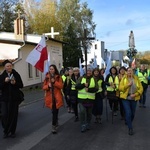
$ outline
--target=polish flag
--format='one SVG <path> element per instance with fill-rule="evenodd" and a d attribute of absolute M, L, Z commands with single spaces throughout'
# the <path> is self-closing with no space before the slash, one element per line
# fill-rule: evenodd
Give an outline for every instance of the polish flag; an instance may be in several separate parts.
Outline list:
<path fill-rule="evenodd" d="M 43 35 L 40 41 L 36 47 L 30 52 L 26 60 L 26 62 L 30 63 L 30 64 L 42 72 L 44 71 L 44 63 L 48 58 L 47 49 L 46 45 L 45 38 Z"/>

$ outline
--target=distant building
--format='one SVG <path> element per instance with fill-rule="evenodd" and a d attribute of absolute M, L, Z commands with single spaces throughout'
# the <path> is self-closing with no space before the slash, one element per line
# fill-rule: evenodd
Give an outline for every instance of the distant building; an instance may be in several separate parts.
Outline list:
<path fill-rule="evenodd" d="M 103 67 L 102 62 L 102 58 L 104 60 L 105 45 L 103 44 L 106 44 L 102 41 L 96 40 L 94 41 L 92 41 L 92 45 L 90 50 L 88 54 L 87 55 L 87 63 L 89 64 L 93 61 L 94 57 L 96 57 L 97 63 L 99 66 L 99 68 L 102 68 Z"/>
<path fill-rule="evenodd" d="M 105 50 L 105 55 L 106 55 L 104 60 L 105 60 L 107 66 L 107 60 L 110 55 L 110 52 L 111 52 L 111 61 L 114 62 L 119 62 L 119 65 L 121 65 L 121 64 L 124 59 L 123 58 L 124 52 L 122 51 L 110 51 Z"/>
<path fill-rule="evenodd" d="M 112 60 L 119 61 L 120 63 L 122 59 L 123 61 L 123 51 L 112 51 Z"/>

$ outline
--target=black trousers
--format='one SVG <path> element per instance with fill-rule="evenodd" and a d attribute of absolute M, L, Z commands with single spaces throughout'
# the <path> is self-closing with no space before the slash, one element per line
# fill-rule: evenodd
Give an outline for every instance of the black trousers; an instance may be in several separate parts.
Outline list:
<path fill-rule="evenodd" d="M 58 115 L 59 109 L 56 109 L 56 103 L 54 99 L 52 109 L 52 125 L 54 126 L 58 125 Z"/>
<path fill-rule="evenodd" d="M 54 109 L 53 111 L 52 109 L 52 125 L 55 126 L 58 124 L 58 114 L 59 110 L 58 109 Z"/>
<path fill-rule="evenodd" d="M 71 104 L 75 114 L 75 117 L 78 117 L 78 108 L 77 95 L 71 95 L 70 98 Z"/>
<path fill-rule="evenodd" d="M 1 119 L 2 123 L 2 126 L 4 130 L 5 135 L 6 134 L 10 134 L 8 133 L 14 134 L 16 131 L 17 124 L 18 118 L 18 110 L 19 106 L 17 101 L 16 103 L 15 101 L 13 102 L 1 102 L 1 109 L 2 121 Z"/>

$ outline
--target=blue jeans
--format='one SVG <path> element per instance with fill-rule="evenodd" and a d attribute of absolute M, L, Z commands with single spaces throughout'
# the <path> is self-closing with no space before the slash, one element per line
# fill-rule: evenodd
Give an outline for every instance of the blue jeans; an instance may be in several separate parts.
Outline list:
<path fill-rule="evenodd" d="M 136 107 L 137 103 L 137 101 L 131 100 L 122 100 L 123 105 L 125 113 L 125 119 L 129 129 L 130 129 L 134 128 L 132 126 L 132 122 L 134 118 L 135 114 Z"/>
<path fill-rule="evenodd" d="M 143 93 L 139 102 L 144 105 L 145 105 L 146 99 L 147 88 L 143 90 Z"/>

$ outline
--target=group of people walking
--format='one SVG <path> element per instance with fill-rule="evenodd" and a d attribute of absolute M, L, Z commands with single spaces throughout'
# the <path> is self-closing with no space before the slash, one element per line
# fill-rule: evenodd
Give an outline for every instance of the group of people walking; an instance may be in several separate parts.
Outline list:
<path fill-rule="evenodd" d="M 148 86 L 148 82 L 150 78 L 149 70 L 146 70 L 144 65 L 141 65 L 141 67 L 136 69 L 121 67 L 119 69 L 114 66 L 110 68 L 110 71 L 104 80 L 104 69 L 93 68 L 89 66 L 87 67 L 86 72 L 83 76 L 80 76 L 80 72 L 78 67 L 71 67 L 64 70 L 62 74 L 60 74 L 55 64 L 49 65 L 49 71 L 46 75 L 42 87 L 45 92 L 45 106 L 52 110 L 52 132 L 53 134 L 57 133 L 59 109 L 64 105 L 64 99 L 66 100 L 67 108 L 68 113 L 74 113 L 75 117 L 74 120 L 75 122 L 80 121 L 80 130 L 82 133 L 88 130 L 90 130 L 92 117 L 93 115 L 95 118 L 95 123 L 102 124 L 103 104 L 104 99 L 106 96 L 109 102 L 110 109 L 113 113 L 114 116 L 116 116 L 119 109 L 121 117 L 125 122 L 129 129 L 128 134 L 133 136 L 133 128 L 132 123 L 135 115 L 136 105 L 139 100 L 139 107 L 146 108 L 146 93 Z M 8 136 L 15 137 L 15 133 L 17 124 L 19 101 L 19 89 L 23 87 L 23 84 L 20 75 L 12 67 L 12 63 L 6 60 L 3 64 L 5 69 L 3 73 L 0 76 L 0 89 L 2 92 L 1 98 L 2 112 L 2 124 L 4 131 L 4 138 L 7 138 Z"/>
<path fill-rule="evenodd" d="M 81 128 L 81 132 L 85 132 L 91 128 L 91 122 L 92 116 L 95 116 L 95 123 L 102 123 L 101 118 L 103 111 L 103 103 L 105 96 L 109 102 L 110 109 L 115 117 L 117 114 L 120 110 L 121 119 L 125 121 L 125 123 L 128 127 L 128 134 L 131 135 L 134 133 L 132 123 L 135 115 L 136 105 L 139 100 L 139 107 L 146 108 L 146 91 L 148 87 L 148 82 L 150 78 L 149 70 L 146 69 L 144 65 L 141 65 L 139 69 L 135 68 L 127 67 L 129 68 L 122 67 L 118 68 L 114 66 L 110 68 L 109 74 L 104 78 L 104 74 L 103 70 L 96 68 L 87 67 L 87 71 L 85 75 L 81 76 L 79 74 L 79 68 L 73 69 L 71 68 L 65 71 L 65 72 L 62 76 L 64 84 L 63 90 L 68 108 L 68 113 L 73 109 L 75 116 L 75 122 L 80 118 Z M 78 72 L 75 79 L 74 71 Z M 74 103 L 76 107 L 72 107 L 73 105 Z M 73 94 L 73 99 L 72 97 Z"/>

